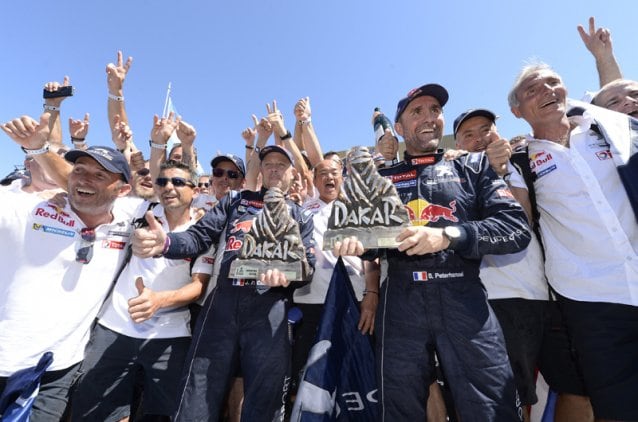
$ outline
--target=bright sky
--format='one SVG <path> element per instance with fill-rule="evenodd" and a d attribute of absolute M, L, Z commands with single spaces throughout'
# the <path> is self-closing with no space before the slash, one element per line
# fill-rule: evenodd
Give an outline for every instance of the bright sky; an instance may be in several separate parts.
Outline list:
<path fill-rule="evenodd" d="M 300 97 L 311 97 L 313 123 L 325 152 L 373 142 L 370 114 L 377 105 L 393 119 L 397 101 L 413 88 L 432 81 L 444 85 L 450 93 L 450 100 L 444 111 L 447 123 L 445 133 L 451 133 L 453 119 L 467 108 L 486 107 L 499 114 L 498 131 L 507 138 L 529 131 L 525 122 L 515 119 L 508 109 L 506 95 L 519 69 L 529 58 L 538 58 L 552 65 L 563 77 L 572 97 L 580 98 L 586 90 L 597 89 L 598 79 L 593 59 L 580 40 L 576 27 L 595 15 L 598 25 L 611 28 L 615 53 L 626 78 L 638 78 L 638 60 L 635 47 L 635 2 L 588 0 L 578 2 L 554 0 L 515 1 L 438 1 L 422 0 L 385 2 L 353 0 L 291 1 L 287 0 L 207 1 L 121 0 L 44 2 L 40 0 L 3 2 L 3 22 L 0 29 L 4 65 L 1 73 L 5 86 L 0 104 L 0 123 L 24 114 L 37 118 L 41 112 L 43 83 L 69 75 L 77 93 L 63 103 L 62 117 L 65 142 L 69 143 L 68 118 L 92 114 L 88 142 L 93 145 L 111 145 L 106 112 L 106 64 L 115 60 L 118 48 L 135 59 L 125 83 L 126 106 L 136 143 L 148 157 L 148 141 L 153 114 L 162 112 L 168 81 L 173 85 L 173 102 L 185 121 L 194 125 L 199 133 L 195 144 L 206 170 L 217 151 L 245 154 L 241 131 L 252 123 L 250 114 L 266 115 L 265 103 L 276 99 L 291 131 L 294 125 L 293 106 Z M 23 152 L 5 134 L 1 134 L 1 176 L 23 161 Z"/>

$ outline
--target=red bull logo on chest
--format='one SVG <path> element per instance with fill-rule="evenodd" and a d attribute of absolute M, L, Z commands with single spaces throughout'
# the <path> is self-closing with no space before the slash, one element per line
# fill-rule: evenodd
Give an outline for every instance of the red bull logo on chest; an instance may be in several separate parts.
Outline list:
<path fill-rule="evenodd" d="M 459 222 L 458 218 L 455 216 L 456 210 L 456 200 L 449 202 L 447 206 L 431 203 L 423 199 L 417 199 L 411 201 L 406 204 L 411 223 L 414 225 L 426 225 L 431 222 L 437 222 L 442 219 L 451 222 Z"/>

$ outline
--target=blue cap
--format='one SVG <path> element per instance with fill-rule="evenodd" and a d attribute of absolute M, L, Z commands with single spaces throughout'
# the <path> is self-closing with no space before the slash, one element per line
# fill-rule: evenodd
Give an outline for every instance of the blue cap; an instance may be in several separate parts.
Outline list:
<path fill-rule="evenodd" d="M 466 121 L 471 118 L 480 116 L 488 119 L 493 123 L 497 118 L 496 114 L 486 109 L 471 109 L 462 113 L 454 120 L 453 127 L 453 133 L 455 138 L 461 125 Z"/>
<path fill-rule="evenodd" d="M 224 155 L 219 155 L 212 159 L 211 163 L 211 167 L 214 169 L 220 162 L 224 161 L 228 161 L 234 164 L 242 174 L 245 178 L 246 172 L 244 162 L 241 158 L 233 154 L 222 154 Z"/>
<path fill-rule="evenodd" d="M 447 103 L 449 96 L 448 92 L 443 86 L 436 84 L 427 84 L 420 87 L 412 89 L 406 96 L 406 97 L 400 100 L 397 105 L 397 109 L 395 117 L 395 121 L 396 123 L 411 101 L 422 96 L 430 96 L 436 98 L 442 108 Z"/>
<path fill-rule="evenodd" d="M 75 163 L 78 158 L 86 156 L 95 159 L 103 168 L 112 173 L 121 174 L 124 180 L 128 183 L 130 183 L 131 176 L 128 161 L 122 153 L 112 148 L 103 146 L 92 146 L 85 150 L 71 150 L 64 155 L 64 158 L 71 163 Z"/>

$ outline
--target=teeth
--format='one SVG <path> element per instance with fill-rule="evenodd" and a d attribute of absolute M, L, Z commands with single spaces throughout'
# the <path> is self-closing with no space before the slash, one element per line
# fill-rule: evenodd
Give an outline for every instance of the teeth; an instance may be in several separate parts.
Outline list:
<path fill-rule="evenodd" d="M 94 192 L 85 190 L 83 189 L 77 188 L 79 189 L 76 189 L 78 193 L 85 194 L 90 194 L 90 195 L 94 194 Z"/>

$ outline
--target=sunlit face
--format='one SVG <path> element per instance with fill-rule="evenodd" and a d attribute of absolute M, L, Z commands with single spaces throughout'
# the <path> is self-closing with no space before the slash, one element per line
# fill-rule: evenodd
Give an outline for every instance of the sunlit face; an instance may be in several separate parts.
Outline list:
<path fill-rule="evenodd" d="M 595 97 L 595 103 L 600 106 L 608 109 L 629 115 L 638 119 L 638 81 L 622 80 L 605 86 Z"/>
<path fill-rule="evenodd" d="M 489 118 L 482 116 L 476 116 L 468 119 L 461 124 L 457 131 L 456 140 L 456 148 L 472 152 L 477 152 L 484 151 L 490 142 L 490 135 L 495 129 L 495 125 Z"/>
<path fill-rule="evenodd" d="M 198 182 L 199 193 L 205 195 L 209 195 L 210 193 L 210 177 L 206 175 L 202 176 L 200 176 Z"/>
<path fill-rule="evenodd" d="M 262 182 L 264 187 L 267 188 L 277 187 L 285 193 L 289 190 L 292 180 L 293 174 L 292 170 L 293 168 L 291 163 L 287 157 L 283 154 L 278 152 L 269 152 L 260 163 L 260 169 L 262 176 Z"/>
<path fill-rule="evenodd" d="M 317 164 L 314 171 L 315 176 L 314 180 L 314 184 L 317 189 L 321 200 L 327 203 L 335 200 L 338 196 L 343 182 L 342 169 L 340 164 L 331 159 L 326 159 Z"/>
<path fill-rule="evenodd" d="M 540 127 L 564 118 L 566 111 L 566 105 L 567 91 L 559 75 L 548 69 L 542 69 L 532 73 L 526 78 L 522 82 L 516 90 L 516 95 L 519 105 L 511 108 L 513 113 L 516 117 L 525 119 L 535 131 Z"/>
<path fill-rule="evenodd" d="M 182 160 L 183 154 L 183 149 L 181 146 L 177 146 L 172 149 L 168 158 L 169 160 L 180 161 Z"/>
<path fill-rule="evenodd" d="M 403 137 L 405 142 L 407 152 L 412 155 L 417 155 L 429 153 L 436 151 L 443 134 L 444 124 L 443 110 L 436 98 L 429 96 L 420 96 L 410 102 L 398 121 L 395 125 L 396 132 Z"/>
<path fill-rule="evenodd" d="M 179 210 L 190 206 L 196 190 L 190 178 L 190 172 L 183 169 L 175 168 L 169 168 L 167 169 L 161 170 L 158 178 L 168 178 L 169 182 L 164 186 L 154 185 L 155 190 L 161 204 L 165 210 L 169 210 L 174 209 Z M 171 181 L 172 178 L 180 178 L 185 180 L 189 183 L 183 186 L 178 186 Z"/>
<path fill-rule="evenodd" d="M 153 184 L 149 169 L 149 164 L 147 161 L 144 165 L 144 168 L 132 173 L 132 181 L 133 191 L 135 195 L 141 198 L 149 200 L 155 198 L 155 193 Z"/>
<path fill-rule="evenodd" d="M 89 157 L 84 156 L 78 158 L 75 162 L 72 170 L 68 178 L 68 197 L 71 207 L 79 214 L 90 214 L 94 216 L 110 213 L 113 202 L 117 197 L 124 196 L 130 192 L 131 186 L 123 182 L 120 174 L 109 172 L 95 160 Z"/>
<path fill-rule="evenodd" d="M 240 190 L 244 182 L 244 178 L 238 167 L 233 162 L 226 160 L 222 160 L 213 169 L 213 175 L 211 176 L 212 188 L 217 199 L 219 200 L 231 190 Z M 238 176 L 237 178 L 230 177 L 229 171 Z M 222 173 L 221 176 L 215 176 L 216 171 Z"/>

